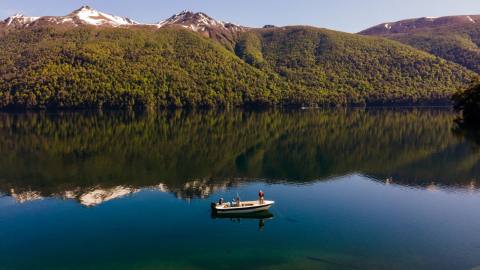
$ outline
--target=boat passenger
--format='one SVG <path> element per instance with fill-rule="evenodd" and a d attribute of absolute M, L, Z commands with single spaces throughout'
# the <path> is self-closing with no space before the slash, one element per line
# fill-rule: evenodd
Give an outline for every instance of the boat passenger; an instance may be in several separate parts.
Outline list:
<path fill-rule="evenodd" d="M 236 205 L 237 207 L 241 207 L 240 197 L 238 195 L 236 198 Z"/>
<path fill-rule="evenodd" d="M 258 196 L 259 194 L 259 202 L 260 204 L 264 204 L 264 200 L 265 196 L 264 192 L 261 190 L 260 189 Z"/>
<path fill-rule="evenodd" d="M 219 205 L 223 205 L 224 203 L 224 199 L 222 198 L 220 198 L 218 202 Z"/>

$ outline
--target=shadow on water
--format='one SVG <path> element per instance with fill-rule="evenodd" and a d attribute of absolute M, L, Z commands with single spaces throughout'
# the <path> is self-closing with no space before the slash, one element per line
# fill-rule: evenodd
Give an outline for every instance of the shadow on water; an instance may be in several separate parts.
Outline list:
<path fill-rule="evenodd" d="M 452 130 L 455 135 L 459 137 L 464 138 L 468 141 L 472 143 L 472 146 L 477 152 L 480 148 L 480 124 L 476 123 L 472 123 L 466 122 L 461 119 L 455 119 L 455 124 Z"/>
<path fill-rule="evenodd" d="M 270 212 L 268 210 L 266 211 L 259 212 L 253 213 L 217 213 L 212 211 L 212 219 L 220 219 L 229 220 L 235 223 L 241 223 L 243 219 L 244 220 L 258 220 L 258 227 L 260 231 L 263 231 L 265 227 L 266 223 L 267 220 L 271 220 L 274 219 L 274 215 Z"/>
<path fill-rule="evenodd" d="M 88 204 L 88 195 L 110 198 L 123 194 L 135 193 L 142 188 L 150 188 L 173 193 L 180 198 L 204 198 L 221 189 L 227 189 L 249 181 L 261 181 L 271 183 L 304 184 L 354 173 L 366 174 L 378 179 L 391 179 L 396 184 L 427 188 L 433 183 L 446 188 L 467 188 L 475 185 L 480 171 L 480 152 L 472 150 L 470 144 L 451 132 L 456 115 L 448 109 L 368 109 L 344 110 L 192 112 L 179 111 L 141 114 L 131 113 L 81 113 L 77 112 L 0 114 L 0 191 L 21 200 L 49 196 L 72 199 Z M 479 138 L 474 133 L 471 138 Z"/>
<path fill-rule="evenodd" d="M 272 219 L 274 216 L 271 212 L 267 211 L 258 212 L 254 213 L 217 213 L 212 211 L 212 218 L 215 219 L 252 219 L 256 220 L 263 219 Z"/>

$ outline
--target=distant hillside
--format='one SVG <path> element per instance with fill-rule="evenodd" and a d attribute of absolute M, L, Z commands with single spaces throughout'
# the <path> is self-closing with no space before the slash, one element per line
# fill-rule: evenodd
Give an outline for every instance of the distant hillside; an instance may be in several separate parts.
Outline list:
<path fill-rule="evenodd" d="M 471 79 L 472 74 L 453 64 L 407 46 L 381 38 L 371 38 L 328 30 L 309 27 L 286 27 L 278 28 L 259 29 L 248 32 L 242 36 L 236 47 L 236 53 L 248 63 L 262 70 L 271 71 L 286 79 L 292 90 L 291 100 L 304 95 L 326 96 L 328 100 L 335 100 L 335 103 L 350 102 L 362 104 L 409 103 L 442 100 L 463 84 Z"/>
<path fill-rule="evenodd" d="M 277 78 L 270 78 L 263 72 L 247 64 L 219 44 L 190 31 L 175 29 L 160 29 L 162 30 L 77 27 L 69 30 L 50 28 L 36 28 L 13 32 L 0 39 L 0 63 L 0 106 L 11 106 L 32 108 L 41 107 L 73 108 L 82 107 L 131 107 L 170 106 L 174 107 L 197 106 L 238 106 L 248 104 L 278 103 L 282 81 Z"/>
<path fill-rule="evenodd" d="M 385 23 L 360 32 L 359 34 L 385 37 L 399 41 L 448 60 L 459 64 L 480 74 L 480 15 L 472 15 L 470 16 L 454 16 L 434 18 L 423 18 L 406 20 L 392 23 Z"/>
<path fill-rule="evenodd" d="M 11 17 L 0 24 L 0 108 L 74 108 L 181 107 L 258 106 L 291 105 L 300 106 L 368 104 L 436 104 L 449 102 L 451 94 L 471 82 L 478 75 L 460 66 L 394 41 L 382 38 L 363 36 L 310 27 L 269 27 L 262 29 L 253 29 L 216 20 L 202 13 L 182 12 L 156 24 L 141 24 L 130 19 L 107 14 L 85 7 L 66 16 L 52 17 Z"/>

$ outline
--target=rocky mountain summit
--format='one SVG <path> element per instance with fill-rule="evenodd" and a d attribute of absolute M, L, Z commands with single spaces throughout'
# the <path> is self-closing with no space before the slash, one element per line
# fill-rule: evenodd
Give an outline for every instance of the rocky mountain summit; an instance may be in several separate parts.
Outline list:
<path fill-rule="evenodd" d="M 78 26 L 82 25 L 105 26 L 113 27 L 126 26 L 139 25 L 139 23 L 129 18 L 112 15 L 98 11 L 88 6 L 84 6 L 76 10 L 65 16 L 53 16 L 33 17 L 29 17 L 22 14 L 17 14 L 6 19 L 0 23 L 0 27 L 9 28 L 26 28 L 41 25 L 57 25 Z"/>
<path fill-rule="evenodd" d="M 83 6 L 65 16 L 54 16 L 32 17 L 26 16 L 22 14 L 16 14 L 7 18 L 0 22 L 0 27 L 7 28 L 25 28 L 40 25 L 64 25 L 71 26 L 90 25 L 100 27 L 118 27 L 141 26 L 153 26 L 159 28 L 166 27 L 179 26 L 193 31 L 202 33 L 227 32 L 231 33 L 244 31 L 246 27 L 227 22 L 217 20 L 201 12 L 183 11 L 157 23 L 140 23 L 130 18 L 113 15 L 96 10 L 88 6 Z"/>

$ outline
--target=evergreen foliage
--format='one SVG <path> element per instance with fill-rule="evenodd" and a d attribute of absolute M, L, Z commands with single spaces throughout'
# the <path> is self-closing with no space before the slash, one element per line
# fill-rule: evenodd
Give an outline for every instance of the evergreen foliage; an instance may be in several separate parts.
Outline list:
<path fill-rule="evenodd" d="M 240 56 L 247 62 L 274 72 L 286 80 L 293 91 L 288 91 L 287 100 L 296 103 L 311 98 L 335 104 L 412 104 L 441 102 L 454 91 L 471 80 L 473 74 L 455 65 L 426 53 L 415 50 L 408 46 L 382 38 L 366 37 L 310 27 L 287 27 L 257 30 L 255 35 L 247 33 L 239 43 L 243 45 L 237 52 L 243 52 Z"/>
<path fill-rule="evenodd" d="M 445 102 L 454 90 L 463 87 L 476 75 L 456 65 L 392 41 L 306 27 L 276 28 L 250 31 L 241 36 L 231 49 L 213 40 L 187 30 L 177 29 L 166 29 L 154 30 L 149 28 L 115 29 L 88 27 L 67 28 L 53 27 L 38 27 L 5 33 L 0 39 L 0 108 L 102 108 L 163 107 L 221 107 L 255 105 L 267 106 L 278 105 L 316 105 Z"/>
<path fill-rule="evenodd" d="M 469 125 L 473 125 L 480 128 L 480 83 L 464 91 L 459 91 L 452 97 L 455 102 L 455 109 L 462 112 L 464 122 Z"/>
<path fill-rule="evenodd" d="M 472 25 L 452 26 L 443 27 L 435 29 L 429 29 L 403 34 L 396 34 L 388 37 L 390 38 L 412 46 L 418 49 L 425 51 L 442 58 L 459 64 L 475 72 L 480 73 L 480 28 L 475 24 Z"/>

